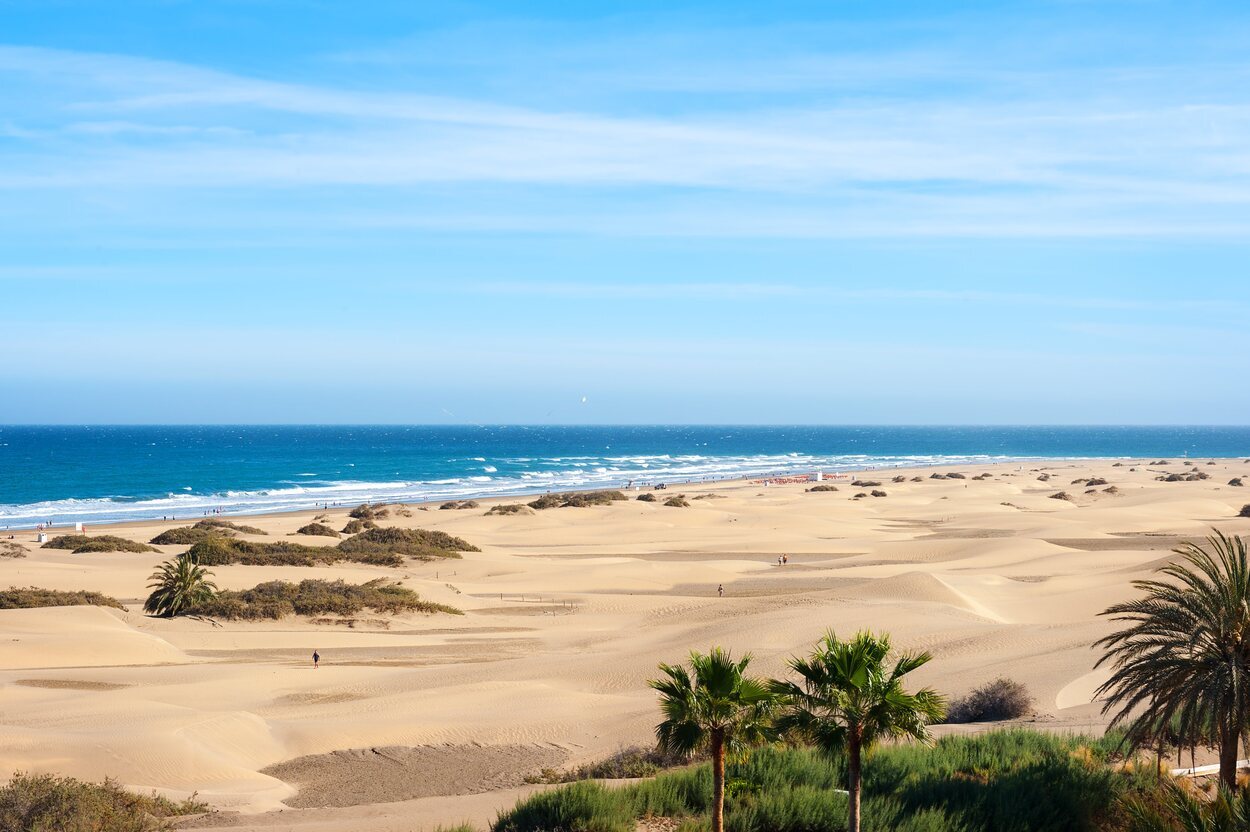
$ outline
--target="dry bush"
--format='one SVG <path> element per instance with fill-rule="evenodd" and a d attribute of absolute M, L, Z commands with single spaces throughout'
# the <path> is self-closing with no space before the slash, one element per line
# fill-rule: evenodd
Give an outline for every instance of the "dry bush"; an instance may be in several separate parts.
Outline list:
<path fill-rule="evenodd" d="M 965 696 L 953 700 L 948 707 L 946 723 L 961 723 L 995 721 L 1020 718 L 1031 713 L 1033 700 L 1024 684 L 1004 677 L 1000 677 L 975 689 Z"/>

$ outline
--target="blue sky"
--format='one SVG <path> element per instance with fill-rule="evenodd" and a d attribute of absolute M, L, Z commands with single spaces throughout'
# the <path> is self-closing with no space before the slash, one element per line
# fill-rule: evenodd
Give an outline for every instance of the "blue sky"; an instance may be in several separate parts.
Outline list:
<path fill-rule="evenodd" d="M 1250 11 L 1235 3 L 590 3 L 0 2 L 0 422 L 516 422 L 1247 423 L 1245 330 L 1250 311 Z"/>

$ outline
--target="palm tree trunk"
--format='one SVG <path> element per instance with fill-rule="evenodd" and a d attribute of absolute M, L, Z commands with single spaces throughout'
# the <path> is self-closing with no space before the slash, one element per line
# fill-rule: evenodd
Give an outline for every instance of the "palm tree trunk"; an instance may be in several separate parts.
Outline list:
<path fill-rule="evenodd" d="M 1220 782 L 1231 790 L 1236 788 L 1238 746 L 1241 733 L 1236 729 L 1230 729 L 1221 725 L 1219 732 L 1219 764 L 1220 768 L 1219 775 Z"/>
<path fill-rule="evenodd" d="M 849 739 L 848 748 L 848 832 L 860 832 L 861 749 L 860 738 L 853 732 Z"/>
<path fill-rule="evenodd" d="M 713 730 L 711 734 L 711 743 L 713 774 L 712 832 L 723 832 L 724 828 L 725 759 L 724 738 L 722 731 Z"/>

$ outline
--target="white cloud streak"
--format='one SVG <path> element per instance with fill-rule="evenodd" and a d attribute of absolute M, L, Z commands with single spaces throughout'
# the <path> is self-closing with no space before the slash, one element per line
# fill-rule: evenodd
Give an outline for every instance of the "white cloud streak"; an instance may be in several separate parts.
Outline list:
<path fill-rule="evenodd" d="M 1083 96 L 1068 77 L 1059 93 L 1014 100 L 983 93 L 933 94 L 922 89 L 887 101 L 863 98 L 649 116 L 545 110 L 405 91 L 365 91 L 259 79 L 172 62 L 22 47 L 0 47 L 0 80 L 30 116 L 6 120 L 0 138 L 0 192 L 155 188 L 272 189 L 340 187 L 420 193 L 430 187 L 505 188 L 522 202 L 499 209 L 487 196 L 455 208 L 349 216 L 346 224 L 371 227 L 718 236 L 1153 236 L 1234 237 L 1250 230 L 1250 96 L 1225 89 L 1217 102 L 1170 93 L 1152 100 L 1148 75 L 1106 97 Z M 525 194 L 585 192 L 586 204 L 567 211 L 525 203 Z M 880 72 L 914 77 L 919 57 L 908 54 L 901 69 L 883 58 Z M 624 194 L 624 201 L 598 199 L 604 190 Z"/>

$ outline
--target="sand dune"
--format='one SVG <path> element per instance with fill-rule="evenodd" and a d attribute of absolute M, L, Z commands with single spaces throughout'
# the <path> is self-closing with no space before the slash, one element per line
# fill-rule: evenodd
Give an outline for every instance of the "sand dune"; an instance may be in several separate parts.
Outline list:
<path fill-rule="evenodd" d="M 131 603 L 128 612 L 82 607 L 0 612 L 0 766 L 120 781 L 181 796 L 195 791 L 225 811 L 193 825 L 234 830 L 411 830 L 472 819 L 482 825 L 525 789 L 519 779 L 543 766 L 574 765 L 648 739 L 657 714 L 647 682 L 658 664 L 716 644 L 755 654 L 758 673 L 777 674 L 826 630 L 888 629 L 901 649 L 929 649 L 936 657 L 915 679 L 956 695 L 1002 674 L 1026 683 L 1045 724 L 1087 730 L 1102 725 L 1092 694 L 1103 678 L 1090 644 L 1110 629 L 1097 612 L 1132 593 L 1130 582 L 1168 559 L 1168 549 L 1217 525 L 1230 533 L 1250 533 L 1250 520 L 1233 517 L 1245 499 L 1223 484 L 1245 465 L 1211 465 L 1207 482 L 1163 483 L 1143 465 L 1131 472 L 1108 461 L 975 467 L 963 473 L 992 472 L 987 480 L 929 479 L 895 484 L 877 471 L 888 497 L 853 500 L 856 488 L 809 494 L 799 485 L 720 484 L 685 488 L 687 495 L 718 494 L 680 509 L 635 501 L 504 517 L 483 516 L 492 500 L 473 511 L 414 511 L 386 523 L 443 530 L 480 546 L 460 560 L 380 568 L 346 564 L 312 569 L 234 566 L 213 568 L 218 584 L 237 589 L 272 579 L 389 577 L 467 613 L 463 616 L 360 616 L 349 625 L 327 619 L 235 624 L 146 618 L 137 605 L 154 565 L 185 547 L 164 547 L 161 554 L 72 555 L 33 547 L 28 558 L 0 562 L 7 584 L 101 591 Z M 250 518 L 277 539 L 309 521 L 311 512 Z M 128 523 L 107 531 L 145 541 L 171 523 Z M 1105 477 L 1119 492 L 1086 494 L 1076 478 Z M 331 509 L 329 525 L 342 528 L 348 508 Z M 317 671 L 308 659 L 315 647 L 324 659 Z M 1062 489 L 1071 502 L 1049 498 Z"/>

